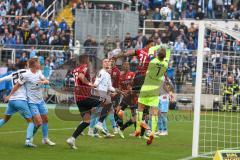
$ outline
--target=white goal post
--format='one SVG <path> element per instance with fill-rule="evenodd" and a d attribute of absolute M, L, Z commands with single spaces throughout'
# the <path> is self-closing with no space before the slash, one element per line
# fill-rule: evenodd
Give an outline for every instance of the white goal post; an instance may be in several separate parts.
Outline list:
<path fill-rule="evenodd" d="M 204 42 L 206 29 L 214 30 L 228 35 L 235 40 L 240 40 L 240 32 L 234 31 L 231 29 L 235 26 L 218 26 L 211 22 L 202 20 L 198 22 L 198 39 L 197 62 L 196 83 L 195 87 L 194 108 L 193 136 L 192 141 L 192 158 L 201 157 L 212 157 L 215 152 L 220 149 L 240 149 L 240 144 L 238 140 L 238 136 L 240 136 L 240 122 L 238 125 L 238 116 L 240 119 L 240 114 L 235 111 L 226 111 L 224 112 L 220 110 L 214 111 L 211 109 L 208 111 L 201 111 L 202 102 L 205 101 L 207 96 L 203 96 L 202 90 L 203 86 L 203 70 L 212 70 L 212 67 L 204 68 L 204 54 L 203 56 L 204 48 Z M 227 61 L 227 66 L 233 65 L 229 63 L 233 61 L 235 65 L 240 67 L 239 61 L 240 59 L 240 50 L 238 53 L 233 56 L 229 53 L 226 53 Z M 204 143 L 200 144 L 201 136 L 202 134 L 204 137 L 203 139 Z M 222 94 L 220 91 L 219 94 L 214 96 L 217 97 L 222 98 Z M 220 81 L 220 85 L 224 85 L 225 81 Z M 201 133 L 201 126 L 205 127 L 202 131 L 205 133 Z M 200 153 L 200 147 L 205 148 Z M 203 120 L 205 124 L 201 123 Z M 223 53 L 225 51 L 219 51 Z M 201 122 L 201 118 L 203 119 Z"/>

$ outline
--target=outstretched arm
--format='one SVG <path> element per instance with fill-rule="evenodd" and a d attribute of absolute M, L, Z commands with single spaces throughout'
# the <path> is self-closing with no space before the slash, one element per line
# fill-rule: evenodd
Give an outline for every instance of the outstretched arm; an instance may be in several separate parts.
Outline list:
<path fill-rule="evenodd" d="M 2 77 L 1 79 L 0 77 L 0 83 L 4 81 L 11 81 L 12 79 L 12 75 L 10 73 L 10 75 Z"/>
<path fill-rule="evenodd" d="M 167 48 L 166 51 L 166 55 L 165 60 L 168 64 L 169 63 L 171 54 L 171 49 Z"/>
<path fill-rule="evenodd" d="M 148 51 L 149 56 L 154 56 L 154 54 L 161 46 L 162 45 L 157 45 L 155 46 L 154 46 L 150 48 L 149 49 L 149 53 Z"/>
<path fill-rule="evenodd" d="M 129 50 L 126 52 L 121 52 L 118 54 L 114 56 L 112 57 L 116 59 L 123 57 L 127 57 L 130 56 L 135 55 L 135 50 Z"/>

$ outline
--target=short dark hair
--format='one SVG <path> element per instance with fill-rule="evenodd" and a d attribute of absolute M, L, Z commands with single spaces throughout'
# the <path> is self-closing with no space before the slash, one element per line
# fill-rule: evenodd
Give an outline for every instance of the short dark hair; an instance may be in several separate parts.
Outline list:
<path fill-rule="evenodd" d="M 27 65 L 27 62 L 25 61 L 20 61 L 17 65 L 16 63 L 16 67 L 19 69 L 25 69 Z"/>
<path fill-rule="evenodd" d="M 154 42 L 152 39 L 149 39 L 146 44 L 147 45 L 148 45 Z"/>
<path fill-rule="evenodd" d="M 32 58 L 28 60 L 28 64 L 29 68 L 34 68 L 35 67 L 37 62 L 39 62 L 39 59 L 37 58 Z"/>

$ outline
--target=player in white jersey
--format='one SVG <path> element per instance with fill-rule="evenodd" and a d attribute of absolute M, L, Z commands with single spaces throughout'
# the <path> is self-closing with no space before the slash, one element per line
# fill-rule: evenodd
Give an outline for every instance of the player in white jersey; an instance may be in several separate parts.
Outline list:
<path fill-rule="evenodd" d="M 21 86 L 11 97 L 9 100 L 8 105 L 5 112 L 4 117 L 5 118 L 0 119 L 0 127 L 1 127 L 8 122 L 8 121 L 14 113 L 18 112 L 22 115 L 21 116 L 25 118 L 28 124 L 27 131 L 26 139 L 25 144 L 28 147 L 36 147 L 36 145 L 32 144 L 30 140 L 31 139 L 33 135 L 34 125 L 32 118 L 32 115 L 27 102 L 26 89 L 26 87 L 25 86 Z M 26 69 L 22 69 L 26 67 L 26 63 L 21 63 L 19 66 L 21 69 L 9 75 L 2 78 L 0 78 L 0 83 L 4 81 L 11 81 L 13 86 L 14 85 L 17 83 L 17 82 L 27 70 Z"/>
<path fill-rule="evenodd" d="M 43 99 L 43 95 L 41 89 L 41 85 L 46 84 L 50 83 L 49 82 L 43 75 L 40 70 L 41 67 L 38 58 L 31 58 L 28 62 L 29 69 L 26 73 L 22 74 L 22 76 L 18 81 L 11 92 L 9 96 L 9 97 L 13 96 L 13 95 L 18 89 L 19 88 L 24 85 L 26 88 L 29 107 L 33 117 L 35 124 L 36 128 L 35 132 L 40 126 L 42 126 L 42 130 L 43 138 L 42 142 L 43 144 L 47 144 L 52 146 L 55 145 L 48 137 L 48 112 L 47 108 Z"/>
<path fill-rule="evenodd" d="M 109 61 L 108 59 L 104 59 L 103 61 L 102 68 L 99 72 L 95 80 L 94 84 L 96 88 L 94 93 L 95 95 L 100 97 L 101 100 L 102 98 L 103 104 L 102 102 L 103 109 L 102 107 L 101 115 L 98 122 L 94 127 L 101 131 L 105 134 L 108 135 L 108 133 L 104 130 L 103 126 L 103 122 L 111 109 L 111 98 L 110 94 L 114 92 L 121 92 L 113 87 L 111 77 L 108 71 L 109 65 Z"/>

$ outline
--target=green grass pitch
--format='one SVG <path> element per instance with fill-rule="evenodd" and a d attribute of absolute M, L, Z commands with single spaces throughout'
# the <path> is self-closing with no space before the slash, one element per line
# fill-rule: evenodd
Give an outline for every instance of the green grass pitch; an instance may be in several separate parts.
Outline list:
<path fill-rule="evenodd" d="M 54 147 L 46 146 L 41 143 L 41 128 L 34 138 L 34 142 L 37 146 L 37 148 L 28 148 L 24 147 L 26 125 L 25 120 L 20 117 L 19 114 L 15 114 L 11 120 L 7 124 L 0 128 L 0 160 L 74 160 L 149 160 L 171 160 L 180 159 L 191 155 L 192 139 L 192 114 L 188 112 L 178 111 L 169 111 L 169 135 L 167 136 L 154 139 L 153 145 L 147 146 L 145 140 L 127 136 L 133 131 L 133 127 L 128 128 L 125 132 L 125 139 L 121 139 L 117 134 L 115 138 L 101 139 L 94 138 L 87 136 L 81 136 L 77 139 L 76 144 L 79 149 L 77 150 L 71 150 L 65 141 L 72 133 L 74 129 L 79 123 L 78 121 L 63 121 L 57 117 L 53 109 L 49 109 L 49 137 L 58 144 Z M 0 108 L 0 114 L 4 113 L 5 108 Z M 88 133 L 86 129 L 84 133 Z M 111 132 L 111 127 L 108 128 Z M 77 113 L 79 112 L 75 111 L 73 112 Z"/>

